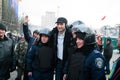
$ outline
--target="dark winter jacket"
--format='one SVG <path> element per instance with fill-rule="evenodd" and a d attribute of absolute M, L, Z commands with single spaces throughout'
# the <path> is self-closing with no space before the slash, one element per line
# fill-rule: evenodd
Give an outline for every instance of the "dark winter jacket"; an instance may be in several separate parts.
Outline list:
<path fill-rule="evenodd" d="M 72 38 L 72 33 L 67 29 L 66 28 L 65 34 L 63 46 L 63 59 L 62 63 L 63 61 L 63 66 L 64 66 L 68 58 L 68 49 L 70 46 L 70 45 Z M 51 32 L 51 43 L 53 43 L 55 53 L 57 54 L 57 44 L 58 42 L 57 41 L 58 37 L 57 39 L 58 35 L 58 31 L 56 26 Z"/>
<path fill-rule="evenodd" d="M 99 51 L 95 50 L 92 51 L 92 52 L 87 55 L 89 56 L 86 56 L 84 63 L 83 75 L 81 80 L 89 80 L 87 79 L 92 80 L 106 80 L 105 75 L 105 60 L 101 53 Z"/>
<path fill-rule="evenodd" d="M 14 51 L 14 45 L 13 41 L 9 38 L 8 39 L 5 35 L 4 39 L 0 39 L 0 80 L 7 80 L 10 76 L 10 71 L 16 70 L 15 69 L 16 65 L 16 61 Z"/>
<path fill-rule="evenodd" d="M 82 51 L 80 50 L 82 49 L 75 49 L 74 47 L 72 48 L 73 47 L 69 48 L 69 55 L 68 62 L 68 66 L 65 66 L 69 69 L 65 69 L 68 71 L 64 74 L 67 74 L 67 80 L 80 80 L 81 77 L 83 73 L 83 67 L 85 56 L 84 56 Z"/>
<path fill-rule="evenodd" d="M 44 71 L 45 70 L 54 69 L 55 65 L 55 53 L 53 52 L 53 48 L 47 44 L 39 43 L 39 45 L 33 45 L 28 54 L 27 59 L 27 69 L 30 73 L 32 70 Z"/>
<path fill-rule="evenodd" d="M 28 46 L 28 51 L 34 42 L 35 40 L 34 36 L 33 38 L 29 31 L 28 26 L 29 25 L 24 25 L 23 23 L 23 31 L 26 42 L 27 40 Z"/>
<path fill-rule="evenodd" d="M 95 49 L 94 45 L 89 45 L 91 46 L 86 45 L 88 46 L 83 46 L 83 47 L 79 49 L 73 50 L 75 52 L 70 51 L 73 49 L 70 49 L 69 53 L 72 52 L 68 59 L 68 66 L 65 67 L 69 68 L 65 70 L 67 70 L 67 80 L 89 80 L 87 79 L 92 80 L 105 80 L 105 69 L 104 71 L 105 65 L 105 60 L 101 53 L 99 51 L 95 50 L 93 49 Z"/>
<path fill-rule="evenodd" d="M 25 58 L 25 65 L 27 63 L 26 60 L 27 62 L 26 58 L 28 54 L 29 50 L 34 43 L 35 39 L 34 36 L 33 38 L 28 28 L 28 25 L 24 25 L 23 23 L 23 31 L 25 39 L 28 44 L 27 51 Z"/>
<path fill-rule="evenodd" d="M 109 43 L 109 45 L 108 43 L 104 49 L 104 53 L 103 54 L 106 60 L 106 61 L 110 61 L 111 58 L 113 54 L 113 47 L 111 43 Z"/>

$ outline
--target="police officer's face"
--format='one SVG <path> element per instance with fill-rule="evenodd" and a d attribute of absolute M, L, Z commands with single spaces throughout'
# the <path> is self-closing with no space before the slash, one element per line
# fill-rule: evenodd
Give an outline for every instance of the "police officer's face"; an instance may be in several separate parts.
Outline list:
<path fill-rule="evenodd" d="M 41 42 L 43 43 L 47 43 L 49 39 L 49 37 L 45 35 L 42 35 L 41 38 Z"/>
<path fill-rule="evenodd" d="M 76 41 L 77 47 L 78 48 L 79 48 L 83 47 L 84 43 L 84 40 L 83 40 L 79 38 L 78 37 Z"/>
<path fill-rule="evenodd" d="M 33 37 L 35 38 L 39 38 L 41 36 L 39 34 L 35 33 L 33 33 Z"/>
<path fill-rule="evenodd" d="M 63 33 L 65 30 L 65 23 L 57 23 L 57 28 L 60 33 Z"/>
<path fill-rule="evenodd" d="M 5 34 L 5 30 L 1 29 L 0 30 L 0 38 L 3 38 Z"/>

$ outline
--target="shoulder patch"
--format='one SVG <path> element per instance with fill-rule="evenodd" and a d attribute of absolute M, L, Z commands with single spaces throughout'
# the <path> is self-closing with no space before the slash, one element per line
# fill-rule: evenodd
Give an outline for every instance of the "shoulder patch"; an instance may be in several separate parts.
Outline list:
<path fill-rule="evenodd" d="M 103 68 L 104 64 L 104 62 L 102 58 L 96 58 L 95 61 L 95 66 L 98 68 Z"/>

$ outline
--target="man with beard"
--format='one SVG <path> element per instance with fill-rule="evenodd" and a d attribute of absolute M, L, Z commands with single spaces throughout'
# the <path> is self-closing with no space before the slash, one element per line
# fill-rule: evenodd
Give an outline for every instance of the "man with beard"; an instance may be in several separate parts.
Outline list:
<path fill-rule="evenodd" d="M 63 17 L 59 17 L 57 20 L 56 25 L 55 29 L 54 27 L 53 30 L 51 32 L 51 39 L 52 41 L 51 44 L 52 42 L 54 46 L 54 50 L 57 56 L 55 57 L 57 57 L 56 62 L 57 60 L 56 67 L 55 80 L 62 80 L 64 74 L 63 71 L 64 67 L 68 57 L 68 49 L 67 51 L 68 47 L 70 47 L 71 40 L 72 36 L 72 34 L 69 30 L 68 28 L 67 30 L 67 19 Z"/>

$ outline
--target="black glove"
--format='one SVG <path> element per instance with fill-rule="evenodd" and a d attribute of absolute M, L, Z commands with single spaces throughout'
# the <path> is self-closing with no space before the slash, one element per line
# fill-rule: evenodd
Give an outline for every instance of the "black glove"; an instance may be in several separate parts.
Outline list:
<path fill-rule="evenodd" d="M 14 72 L 12 71 L 16 70 L 16 66 L 12 66 L 9 70 L 10 72 Z"/>

